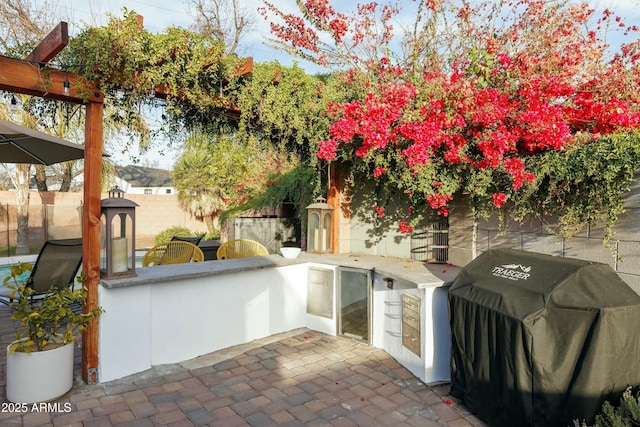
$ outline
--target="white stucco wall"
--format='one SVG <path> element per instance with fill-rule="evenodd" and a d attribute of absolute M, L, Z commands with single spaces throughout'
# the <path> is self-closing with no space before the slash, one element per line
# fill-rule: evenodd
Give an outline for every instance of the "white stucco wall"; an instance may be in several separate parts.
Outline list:
<path fill-rule="evenodd" d="M 111 289 L 100 287 L 100 304 L 106 310 L 100 319 L 100 368 L 99 377 L 101 382 L 120 378 L 148 369 L 154 365 L 179 362 L 235 345 L 305 326 L 306 288 L 307 267 L 303 265 L 290 266 L 195 278 Z M 156 266 L 157 270 L 173 266 Z"/>
<path fill-rule="evenodd" d="M 449 380 L 449 330 L 447 312 L 447 286 L 456 272 L 442 274 L 442 270 L 430 272 L 426 264 L 375 257 L 338 257 L 337 263 L 310 262 L 287 260 L 277 255 L 270 255 L 265 257 L 139 268 L 138 277 L 108 281 L 99 287 L 100 304 L 106 311 L 100 318 L 99 343 L 99 382 L 110 381 L 149 369 L 153 366 L 180 362 L 236 345 L 303 327 L 333 335 L 337 334 L 339 269 L 372 271 L 370 343 L 384 349 L 426 383 Z M 421 356 L 417 356 L 402 345 L 401 297 L 405 291 L 421 298 Z M 309 268 L 328 270 L 333 281 L 329 304 L 333 305 L 333 316 L 327 317 L 307 313 Z M 387 288 L 384 277 L 394 277 L 394 289 Z M 336 259 L 329 256 L 314 256 L 319 259 Z"/>

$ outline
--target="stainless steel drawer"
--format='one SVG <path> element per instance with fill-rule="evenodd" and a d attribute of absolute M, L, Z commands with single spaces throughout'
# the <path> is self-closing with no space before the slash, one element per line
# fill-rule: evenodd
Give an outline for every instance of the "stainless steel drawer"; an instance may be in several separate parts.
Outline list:
<path fill-rule="evenodd" d="M 419 297 L 404 293 L 402 295 L 402 344 L 405 347 L 420 357 L 421 357 L 421 314 L 420 307 L 421 301 Z"/>

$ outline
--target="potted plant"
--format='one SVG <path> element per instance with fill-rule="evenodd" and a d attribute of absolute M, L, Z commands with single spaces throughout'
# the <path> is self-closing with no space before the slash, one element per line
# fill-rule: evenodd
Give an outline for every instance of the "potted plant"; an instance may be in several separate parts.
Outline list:
<path fill-rule="evenodd" d="M 61 289 L 51 288 L 43 295 L 34 296 L 34 290 L 25 283 L 18 283 L 17 278 L 22 274 L 31 270 L 32 266 L 25 262 L 12 267 L 10 275 L 2 282 L 10 291 L 10 306 L 14 311 L 11 318 L 20 322 L 20 329 L 16 334 L 16 340 L 7 346 L 6 398 L 13 403 L 31 403 L 48 401 L 64 395 L 73 385 L 74 343 L 78 335 L 85 331 L 87 324 L 100 315 L 102 309 L 98 308 L 85 313 L 79 312 L 88 294 L 84 287 L 74 289 L 70 286 Z M 81 275 L 79 282 L 85 281 Z"/>

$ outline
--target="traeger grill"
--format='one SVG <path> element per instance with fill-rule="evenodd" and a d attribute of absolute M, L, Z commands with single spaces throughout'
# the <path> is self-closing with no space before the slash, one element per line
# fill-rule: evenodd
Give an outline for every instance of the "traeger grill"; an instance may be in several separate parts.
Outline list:
<path fill-rule="evenodd" d="M 464 268 L 449 289 L 449 312 L 452 336 L 451 361 L 452 395 L 463 400 L 464 405 L 493 427 L 506 426 L 570 426 L 575 418 L 591 423 L 605 400 L 617 400 L 628 385 L 640 385 L 640 298 L 608 265 L 507 249 L 496 249 L 484 253 Z"/>

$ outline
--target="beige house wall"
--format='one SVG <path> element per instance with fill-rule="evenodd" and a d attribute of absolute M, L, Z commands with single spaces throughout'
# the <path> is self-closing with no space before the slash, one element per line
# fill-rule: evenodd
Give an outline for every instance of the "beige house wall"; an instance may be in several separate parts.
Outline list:
<path fill-rule="evenodd" d="M 81 237 L 81 225 L 83 194 L 67 192 L 31 192 L 29 207 L 29 242 L 35 244 L 40 244 L 49 239 L 59 239 Z M 188 214 L 179 206 L 177 195 L 160 195 L 126 194 L 125 197 L 139 205 L 136 209 L 136 248 L 142 249 L 147 246 L 151 245 L 156 234 L 172 226 L 183 226 L 194 232 L 207 233 L 206 225 Z M 15 193 L 11 191 L 0 191 L 0 246 L 15 245 L 16 239 L 16 202 Z M 105 193 L 101 197 L 106 198 L 109 196 Z"/>

